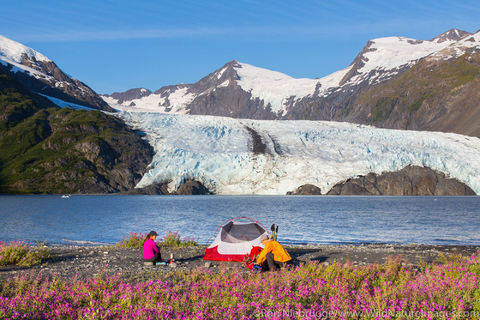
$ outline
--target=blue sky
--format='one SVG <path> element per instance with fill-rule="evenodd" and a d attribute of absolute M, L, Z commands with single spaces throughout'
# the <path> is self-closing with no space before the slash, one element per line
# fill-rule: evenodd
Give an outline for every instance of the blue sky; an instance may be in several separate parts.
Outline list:
<path fill-rule="evenodd" d="M 387 36 L 404 36 L 419 39 L 430 39 L 453 27 L 472 32 L 480 30 L 480 2 L 467 0 L 457 1 L 405 0 L 401 1 L 375 0 L 356 1 L 344 0 L 338 1 L 288 0 L 280 1 L 260 0 L 215 1 L 201 0 L 173 1 L 155 0 L 135 1 L 113 0 L 57 1 L 3 0 L 0 13 L 0 34 L 25 44 L 44 54 L 56 62 L 63 70 L 86 83 L 100 94 L 140 87 L 156 90 L 164 85 L 195 82 L 232 59 L 288 74 L 294 77 L 321 77 L 348 66 L 369 39 Z"/>

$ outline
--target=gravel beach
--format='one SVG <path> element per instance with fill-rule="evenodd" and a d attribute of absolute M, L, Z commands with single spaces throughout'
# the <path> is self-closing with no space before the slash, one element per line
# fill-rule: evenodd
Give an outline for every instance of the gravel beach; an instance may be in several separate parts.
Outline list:
<path fill-rule="evenodd" d="M 212 261 L 208 263 L 202 259 L 205 250 L 205 246 L 185 247 L 162 247 L 162 259 L 169 261 L 172 255 L 175 263 L 162 266 L 145 266 L 141 260 L 142 249 L 128 249 L 111 246 L 56 246 L 50 248 L 52 256 L 49 260 L 40 265 L 30 267 L 12 266 L 0 266 L 0 280 L 16 276 L 27 276 L 51 278 L 55 277 L 66 280 L 75 278 L 86 279 L 98 276 L 106 276 L 119 275 L 127 279 L 143 279 L 158 273 L 168 273 L 174 271 L 185 271 L 208 267 L 213 270 L 223 268 L 236 269 L 241 272 L 249 272 L 241 263 Z M 298 265 L 309 260 L 330 264 L 335 262 L 342 263 L 348 262 L 357 265 L 385 262 L 387 258 L 400 256 L 405 263 L 420 267 L 426 263 L 436 263 L 441 255 L 458 254 L 468 256 L 473 254 L 480 250 L 480 246 L 448 246 L 411 244 L 407 245 L 387 244 L 360 244 L 358 245 L 317 245 L 285 246 L 292 257 L 291 264 Z"/>

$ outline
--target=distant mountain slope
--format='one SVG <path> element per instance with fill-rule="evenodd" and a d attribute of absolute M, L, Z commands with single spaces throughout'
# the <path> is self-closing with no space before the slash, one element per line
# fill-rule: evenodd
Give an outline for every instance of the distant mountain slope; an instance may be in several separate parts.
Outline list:
<path fill-rule="evenodd" d="M 451 132 L 480 137 L 480 51 L 467 50 L 463 55 L 446 60 L 430 57 L 422 60 L 413 67 L 395 79 L 370 87 L 359 94 L 354 101 L 351 108 L 345 111 L 345 115 L 342 120 L 370 124 L 380 127 L 391 128 Z"/>
<path fill-rule="evenodd" d="M 152 157 L 152 148 L 120 120 L 99 111 L 60 109 L 47 98 L 33 93 L 7 73 L 0 73 L 0 193 L 105 193 L 131 190 L 142 176 Z"/>
<path fill-rule="evenodd" d="M 168 184 L 171 191 L 176 190 L 182 182 L 191 179 L 201 182 L 207 189 L 217 194 L 284 194 L 306 184 L 318 186 L 324 194 L 340 181 L 372 172 L 379 173 L 400 170 L 409 165 L 427 167 L 441 172 L 466 184 L 478 194 L 480 189 L 480 139 L 449 133 L 427 132 L 382 129 L 356 124 L 322 121 L 267 121 L 205 116 L 121 112 L 116 114 L 135 129 L 142 130 L 155 150 L 151 166 L 137 186 L 141 188 L 153 185 Z"/>
<path fill-rule="evenodd" d="M 26 46 L 0 35 L 0 71 L 4 73 L 9 72 L 11 77 L 22 83 L 24 87 L 34 92 L 39 93 L 66 101 L 92 108 L 110 111 L 112 110 L 103 100 L 103 99 L 84 83 L 66 74 L 52 61 L 45 56 Z"/>
<path fill-rule="evenodd" d="M 320 79 L 295 79 L 281 73 L 260 68 L 236 61 L 231 62 L 193 84 L 184 84 L 164 87 L 152 93 L 145 92 L 141 95 L 115 95 L 103 97 L 112 107 L 127 111 L 140 111 L 182 114 L 227 116 L 237 118 L 264 119 L 280 119 L 333 120 L 376 125 L 381 127 L 426 130 L 438 130 L 478 135 L 478 131 L 472 122 L 478 121 L 478 105 L 473 102 L 461 111 L 471 116 L 472 121 L 456 125 L 451 124 L 458 118 L 452 115 L 462 95 L 467 100 L 475 95 L 476 82 L 476 55 L 480 48 L 480 32 L 473 34 L 456 29 L 452 29 L 431 40 L 424 41 L 400 37 L 393 37 L 374 39 L 368 42 L 350 66 Z M 418 90 L 419 81 L 401 80 L 405 78 L 416 79 L 418 71 L 429 67 L 429 75 L 422 75 L 422 83 L 437 86 L 439 82 L 450 82 L 448 92 L 438 90 L 429 96 L 432 101 L 448 101 L 442 105 L 430 104 L 429 107 L 435 115 L 435 123 L 418 114 L 412 115 L 412 105 L 420 102 L 395 98 L 395 108 L 405 110 L 399 118 L 414 118 L 410 124 L 383 115 L 384 111 L 378 109 L 392 96 L 389 92 L 393 90 L 399 95 L 409 95 L 410 91 Z M 462 91 L 459 96 L 455 90 L 460 90 L 456 83 L 448 80 L 466 71 L 470 75 L 462 78 Z M 459 59 L 466 54 L 469 60 L 468 71 L 459 70 L 464 68 Z"/>

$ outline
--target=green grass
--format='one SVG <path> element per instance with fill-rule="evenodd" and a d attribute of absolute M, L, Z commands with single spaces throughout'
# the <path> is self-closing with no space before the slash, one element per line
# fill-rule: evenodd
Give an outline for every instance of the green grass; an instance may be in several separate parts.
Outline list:
<path fill-rule="evenodd" d="M 4 242 L 0 242 L 0 265 L 11 265 L 30 266 L 42 263 L 44 261 L 50 257 L 50 250 L 45 246 L 39 244 L 36 246 L 32 246 L 27 244 L 23 241 L 13 241 L 9 243 Z"/>
<path fill-rule="evenodd" d="M 181 239 L 181 235 L 177 232 L 173 232 L 169 231 L 163 238 L 161 244 L 164 246 L 182 247 L 187 246 L 196 246 L 197 242 L 192 238 L 187 238 Z"/>
<path fill-rule="evenodd" d="M 177 247 L 197 246 L 199 244 L 192 238 L 182 238 L 178 232 L 173 232 L 169 231 L 161 240 L 158 244 L 162 246 Z M 116 246 L 124 248 L 143 248 L 144 241 L 147 234 L 141 233 L 136 233 L 132 232 L 118 243 Z"/>
<path fill-rule="evenodd" d="M 123 248 L 143 248 L 144 241 L 145 239 L 147 234 L 141 233 L 136 233 L 132 232 L 127 236 L 123 238 L 118 244 L 117 242 L 117 246 Z"/>
<path fill-rule="evenodd" d="M 380 122 L 386 120 L 390 114 L 392 110 L 395 103 L 396 102 L 392 99 L 388 97 L 381 97 L 376 103 L 372 110 L 372 117 L 374 122 Z"/>

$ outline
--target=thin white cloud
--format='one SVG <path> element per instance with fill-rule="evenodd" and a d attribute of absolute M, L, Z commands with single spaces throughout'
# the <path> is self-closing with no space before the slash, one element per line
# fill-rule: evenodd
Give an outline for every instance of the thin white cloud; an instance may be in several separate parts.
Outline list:
<path fill-rule="evenodd" d="M 60 42 L 83 41 L 116 40 L 129 40 L 138 39 L 161 38 L 177 38 L 201 36 L 213 36 L 225 34 L 228 30 L 215 28 L 194 28 L 190 29 L 187 28 L 183 29 L 167 29 L 155 30 L 151 29 L 145 30 L 127 30 L 105 31 L 76 31 L 57 33 L 56 32 L 39 34 L 18 35 L 18 39 L 27 42 Z"/>
<path fill-rule="evenodd" d="M 383 33 L 387 32 L 391 35 L 397 35 L 390 32 L 401 33 L 408 25 L 408 28 L 421 28 L 441 24 L 439 21 L 427 21 L 429 20 L 420 21 L 414 20 L 407 22 L 403 19 L 401 20 L 378 21 L 369 23 L 346 24 L 310 25 L 255 26 L 221 27 L 204 27 L 157 29 L 129 30 L 99 31 L 83 31 L 57 32 L 49 32 L 34 34 L 14 34 L 9 36 L 18 41 L 30 43 L 57 42 L 100 41 L 146 39 L 218 37 L 226 36 L 247 37 L 262 40 L 271 37 L 278 37 L 286 39 L 293 37 L 330 38 L 335 37 L 371 35 L 377 33 L 380 29 Z M 405 34 L 397 34 L 402 36 Z"/>

